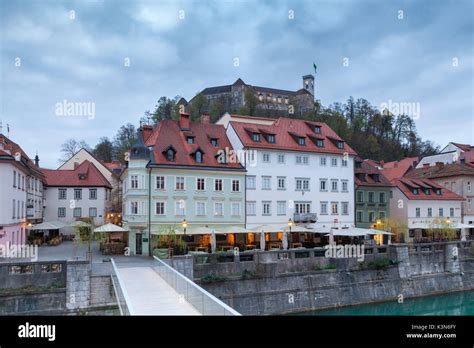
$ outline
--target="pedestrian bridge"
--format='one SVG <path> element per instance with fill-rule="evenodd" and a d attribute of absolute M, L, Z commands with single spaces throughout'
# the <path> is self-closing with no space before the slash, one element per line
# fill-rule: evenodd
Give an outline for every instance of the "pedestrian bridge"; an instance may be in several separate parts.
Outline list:
<path fill-rule="evenodd" d="M 240 315 L 240 314 L 160 259 L 156 257 L 150 265 L 116 264 L 112 258 L 112 281 L 121 315 Z"/>

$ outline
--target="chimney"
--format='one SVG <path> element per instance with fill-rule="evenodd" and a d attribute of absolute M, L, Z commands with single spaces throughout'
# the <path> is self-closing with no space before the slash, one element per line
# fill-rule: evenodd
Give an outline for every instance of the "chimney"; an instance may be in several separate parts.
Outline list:
<path fill-rule="evenodd" d="M 34 159 L 34 162 L 37 167 L 39 167 L 39 157 L 37 153 Z"/>
<path fill-rule="evenodd" d="M 203 113 L 201 116 L 200 120 L 202 124 L 210 124 L 210 115 L 207 113 Z"/>
<path fill-rule="evenodd" d="M 382 167 L 383 168 L 385 163 L 384 160 L 381 160 L 379 163 L 380 167 Z"/>
<path fill-rule="evenodd" d="M 189 113 L 180 113 L 180 118 L 179 123 L 181 130 L 189 130 L 190 128 L 190 117 Z"/>
<path fill-rule="evenodd" d="M 74 169 L 76 169 L 79 165 L 79 163 L 78 162 L 74 162 Z"/>
<path fill-rule="evenodd" d="M 145 143 L 153 131 L 153 129 L 152 125 L 143 125 L 142 128 L 142 133 L 144 141 Z"/>

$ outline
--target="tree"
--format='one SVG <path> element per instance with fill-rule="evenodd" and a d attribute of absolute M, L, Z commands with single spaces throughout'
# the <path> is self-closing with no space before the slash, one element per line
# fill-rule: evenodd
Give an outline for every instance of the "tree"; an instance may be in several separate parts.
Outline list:
<path fill-rule="evenodd" d="M 211 118 L 211 122 L 214 122 L 226 112 L 226 106 L 225 97 L 223 96 L 219 96 L 212 104 L 209 113 Z"/>
<path fill-rule="evenodd" d="M 125 125 L 121 126 L 113 140 L 113 148 L 114 150 L 113 155 L 114 159 L 118 159 L 123 163 L 125 163 L 125 153 L 128 152 L 133 145 L 137 140 L 137 132 L 135 126 L 129 123 Z"/>
<path fill-rule="evenodd" d="M 105 162 L 111 162 L 113 158 L 113 154 L 114 150 L 112 142 L 110 141 L 108 137 L 101 137 L 98 144 L 96 144 L 96 145 L 92 152 L 99 159 Z"/>
<path fill-rule="evenodd" d="M 189 112 L 190 114 L 191 121 L 194 121 L 199 119 L 202 114 L 208 110 L 209 103 L 206 97 L 206 96 L 201 93 L 198 93 L 190 102 Z"/>
<path fill-rule="evenodd" d="M 65 162 L 75 155 L 79 150 L 83 148 L 89 151 L 91 150 L 90 146 L 83 140 L 79 141 L 77 141 L 74 139 L 67 139 L 61 146 L 61 150 L 62 155 L 58 162 L 61 164 Z"/>
<path fill-rule="evenodd" d="M 178 119 L 179 115 L 179 112 L 177 103 L 180 98 L 179 96 L 176 96 L 172 99 L 165 97 L 167 96 L 163 96 L 158 99 L 157 103 L 153 112 L 151 114 L 149 111 L 145 112 L 145 117 L 149 117 L 153 122 L 154 126 L 162 120 L 169 119 Z"/>
<path fill-rule="evenodd" d="M 255 94 L 255 93 L 254 89 L 250 87 L 245 89 L 244 96 L 245 103 L 243 107 L 239 109 L 239 114 L 252 116 L 256 115 L 257 110 L 257 106 L 259 102 Z"/>

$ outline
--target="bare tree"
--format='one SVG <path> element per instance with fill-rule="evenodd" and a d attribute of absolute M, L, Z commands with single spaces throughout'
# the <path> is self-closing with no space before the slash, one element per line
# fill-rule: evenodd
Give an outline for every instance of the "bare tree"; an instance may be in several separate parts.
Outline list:
<path fill-rule="evenodd" d="M 61 150 L 62 156 L 58 161 L 59 164 L 62 164 L 68 160 L 81 149 L 83 148 L 89 151 L 91 150 L 90 147 L 84 140 L 78 141 L 74 139 L 67 139 L 61 146 Z"/>

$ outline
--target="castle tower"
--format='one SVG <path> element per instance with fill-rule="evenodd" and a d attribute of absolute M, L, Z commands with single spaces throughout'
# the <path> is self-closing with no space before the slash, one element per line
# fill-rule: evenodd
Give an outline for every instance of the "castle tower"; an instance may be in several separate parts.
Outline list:
<path fill-rule="evenodd" d="M 303 76 L 303 88 L 310 92 L 314 97 L 314 76 L 311 74 L 310 74 L 308 75 Z"/>

